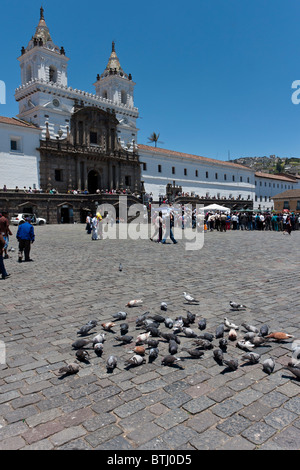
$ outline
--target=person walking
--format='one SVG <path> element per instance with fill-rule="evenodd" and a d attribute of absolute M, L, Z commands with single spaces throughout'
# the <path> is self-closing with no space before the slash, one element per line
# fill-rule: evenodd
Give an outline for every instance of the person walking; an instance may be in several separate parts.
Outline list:
<path fill-rule="evenodd" d="M 35 235 L 33 226 L 30 222 L 30 218 L 28 217 L 25 222 L 19 225 L 16 237 L 19 243 L 18 261 L 21 262 L 23 261 L 23 251 L 25 256 L 24 262 L 34 261 L 30 257 L 31 244 L 33 244 L 35 240 Z"/>
<path fill-rule="evenodd" d="M 5 245 L 3 249 L 3 258 L 5 259 L 9 259 L 8 252 L 9 236 L 13 234 L 12 233 L 9 227 L 9 221 L 8 212 L 3 210 L 1 215 L 0 213 L 0 233 L 3 237 L 5 242 Z"/>
<path fill-rule="evenodd" d="M 4 238 L 3 235 L 0 234 L 0 267 L 1 279 L 4 280 L 9 277 L 10 277 L 10 274 L 8 274 L 5 268 L 3 258 L 3 254 L 5 243 L 6 243 Z"/>
<path fill-rule="evenodd" d="M 174 220 L 174 216 L 172 212 L 171 212 L 169 216 L 170 217 L 166 217 L 166 229 L 164 237 L 162 241 L 162 245 L 166 243 L 166 239 L 168 235 L 168 231 L 169 233 L 171 241 L 172 239 L 173 244 L 177 244 L 177 240 L 175 239 L 173 234 Z"/>

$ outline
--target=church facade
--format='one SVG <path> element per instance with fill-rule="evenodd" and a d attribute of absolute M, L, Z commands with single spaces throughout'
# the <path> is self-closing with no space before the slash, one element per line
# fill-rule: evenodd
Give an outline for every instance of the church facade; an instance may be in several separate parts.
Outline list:
<path fill-rule="evenodd" d="M 74 190 L 84 193 L 97 194 L 102 191 L 118 190 L 152 195 L 154 202 L 167 193 L 174 195 L 180 193 L 198 196 L 203 199 L 215 199 L 221 201 L 237 200 L 241 206 L 251 205 L 254 209 L 271 210 L 274 206 L 272 197 L 282 190 L 298 188 L 298 180 L 292 177 L 258 174 L 254 170 L 242 165 L 145 145 L 138 143 L 138 132 L 137 123 L 139 113 L 134 101 L 134 84 L 131 73 L 127 74 L 122 68 L 113 42 L 107 65 L 94 81 L 95 93 L 90 93 L 70 87 L 68 77 L 68 57 L 63 46 L 57 46 L 53 41 L 45 19 L 43 7 L 41 8 L 39 21 L 34 34 L 18 58 L 21 74 L 21 84 L 15 91 L 15 98 L 19 106 L 19 112 L 16 118 L 0 117 L 0 191 L 3 186 L 12 190 L 16 187 L 36 189 L 46 194 L 54 188 L 59 194 L 69 194 Z"/>

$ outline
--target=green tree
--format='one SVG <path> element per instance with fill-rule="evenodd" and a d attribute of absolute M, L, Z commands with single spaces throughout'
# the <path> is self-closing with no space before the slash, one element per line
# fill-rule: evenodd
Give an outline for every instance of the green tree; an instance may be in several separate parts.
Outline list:
<path fill-rule="evenodd" d="M 156 134 L 154 131 L 150 136 L 149 138 L 148 136 L 148 141 L 155 144 L 155 147 L 157 147 L 157 144 L 159 141 L 160 134 Z M 161 141 L 160 143 L 162 143 Z"/>

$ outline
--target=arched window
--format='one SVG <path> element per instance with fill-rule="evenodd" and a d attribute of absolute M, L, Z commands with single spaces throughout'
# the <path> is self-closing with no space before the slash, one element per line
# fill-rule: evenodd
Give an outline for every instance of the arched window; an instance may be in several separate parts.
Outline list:
<path fill-rule="evenodd" d="M 106 90 L 105 89 L 102 93 L 102 97 L 106 99 L 107 99 L 108 95 Z"/>
<path fill-rule="evenodd" d="M 32 79 L 32 69 L 31 65 L 28 65 L 26 69 L 26 83 L 30 82 Z"/>
<path fill-rule="evenodd" d="M 49 68 L 49 81 L 55 83 L 57 82 L 57 69 L 56 67 L 51 65 Z"/>
<path fill-rule="evenodd" d="M 126 104 L 127 102 L 127 94 L 123 89 L 121 92 L 121 102 L 122 104 Z"/>

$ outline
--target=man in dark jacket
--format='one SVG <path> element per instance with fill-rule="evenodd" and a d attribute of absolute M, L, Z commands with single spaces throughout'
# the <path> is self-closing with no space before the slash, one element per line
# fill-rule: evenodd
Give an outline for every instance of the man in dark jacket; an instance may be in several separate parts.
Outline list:
<path fill-rule="evenodd" d="M 30 218 L 27 218 L 25 222 L 19 225 L 16 237 L 18 239 L 19 245 L 18 262 L 22 262 L 23 255 L 23 251 L 24 251 L 25 257 L 25 261 L 27 262 L 32 261 L 30 258 L 30 254 L 31 244 L 34 242 L 35 238 L 34 229 L 30 222 Z"/>
<path fill-rule="evenodd" d="M 5 243 L 6 243 L 4 238 L 3 235 L 0 234 L 0 273 L 2 277 L 3 281 L 4 280 L 11 275 L 9 274 L 8 274 L 5 268 L 3 258 L 3 254 Z"/>

